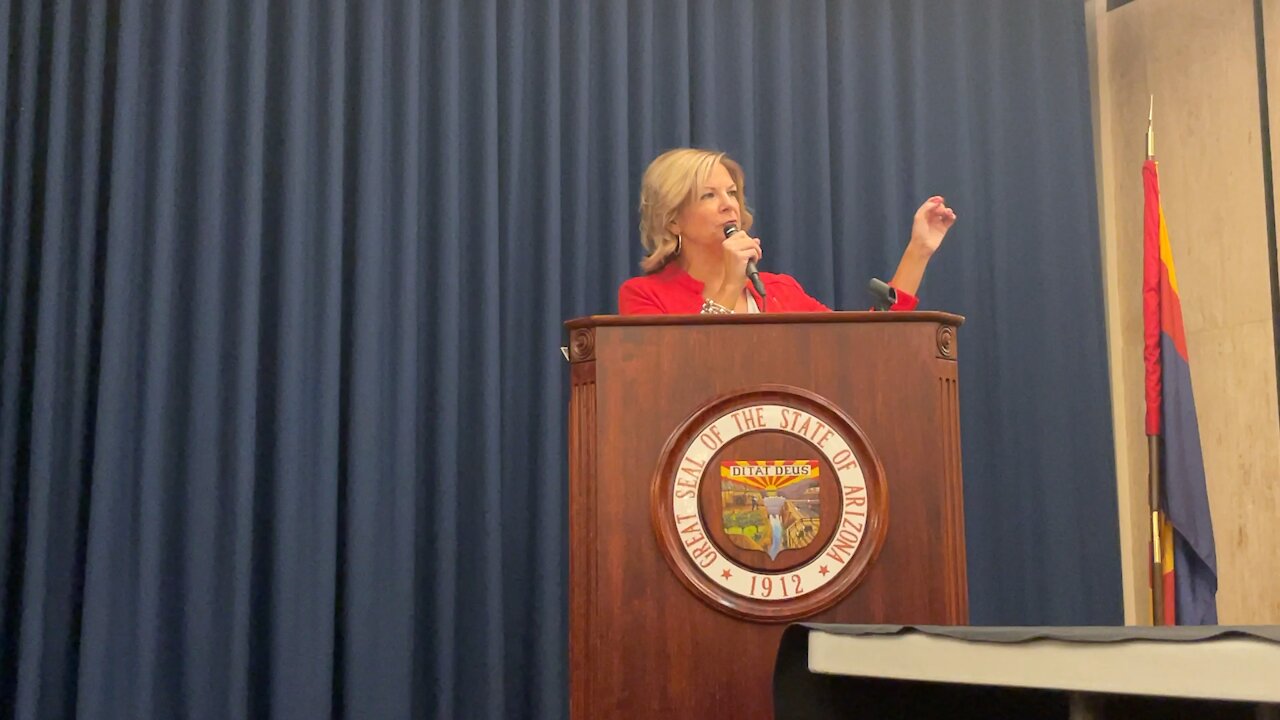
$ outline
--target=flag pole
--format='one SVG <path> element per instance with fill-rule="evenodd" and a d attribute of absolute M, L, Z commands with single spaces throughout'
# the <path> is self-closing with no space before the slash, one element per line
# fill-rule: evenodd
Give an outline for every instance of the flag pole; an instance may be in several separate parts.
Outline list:
<path fill-rule="evenodd" d="M 1164 624 L 1164 590 L 1161 533 L 1160 490 L 1160 435 L 1148 435 L 1149 493 L 1149 513 L 1151 521 L 1150 552 L 1150 579 L 1153 625 L 1159 626 Z M 1152 94 L 1149 108 L 1148 125 L 1146 135 L 1147 160 L 1155 161 L 1155 148 L 1153 124 L 1154 96 Z"/>
<path fill-rule="evenodd" d="M 1160 626 L 1164 624 L 1164 586 L 1161 539 L 1161 514 L 1159 508 L 1160 476 L 1159 469 L 1159 435 L 1148 435 L 1149 489 L 1149 500 L 1151 523 L 1150 545 L 1151 549 L 1150 563 L 1151 567 L 1152 615 L 1153 625 Z"/>

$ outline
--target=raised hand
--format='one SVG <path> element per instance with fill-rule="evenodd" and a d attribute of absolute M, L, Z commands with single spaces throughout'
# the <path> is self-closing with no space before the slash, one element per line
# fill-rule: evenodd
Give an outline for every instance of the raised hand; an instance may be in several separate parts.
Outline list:
<path fill-rule="evenodd" d="M 940 196 L 932 196 L 919 207 L 914 216 L 910 244 L 916 249 L 930 255 L 938 249 L 948 231 L 957 219 L 956 212 L 945 205 L 945 199 Z"/>

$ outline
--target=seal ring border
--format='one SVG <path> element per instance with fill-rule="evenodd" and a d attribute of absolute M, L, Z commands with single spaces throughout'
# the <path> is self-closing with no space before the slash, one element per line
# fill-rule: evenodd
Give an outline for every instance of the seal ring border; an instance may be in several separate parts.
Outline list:
<path fill-rule="evenodd" d="M 832 607 L 862 582 L 882 549 L 888 528 L 889 499 L 883 464 L 860 427 L 842 410 L 829 401 L 813 392 L 785 384 L 760 384 L 722 394 L 705 403 L 688 416 L 666 440 L 651 481 L 650 503 L 652 527 L 662 555 L 677 578 L 694 595 L 717 610 L 742 619 L 771 622 L 784 622 L 816 614 Z M 860 462 L 867 488 L 868 502 L 867 522 L 861 543 L 837 578 L 818 589 L 791 600 L 757 600 L 743 597 L 723 588 L 705 575 L 685 553 L 672 518 L 673 503 L 667 478 L 671 478 L 687 444 L 693 440 L 694 431 L 737 409 L 765 403 L 782 405 L 807 412 L 824 421 L 842 435 Z"/>

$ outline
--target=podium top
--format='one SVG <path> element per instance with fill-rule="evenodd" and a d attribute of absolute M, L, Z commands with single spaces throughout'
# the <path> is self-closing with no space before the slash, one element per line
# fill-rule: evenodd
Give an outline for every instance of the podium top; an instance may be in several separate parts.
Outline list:
<path fill-rule="evenodd" d="M 955 314 L 938 311 L 902 311 L 884 312 L 862 311 L 838 311 L 834 312 L 736 314 L 690 314 L 620 315 L 592 315 L 567 320 L 564 324 L 568 330 L 610 326 L 718 325 L 741 324 L 774 324 L 916 322 L 938 323 L 958 327 L 963 324 L 965 318 Z"/>

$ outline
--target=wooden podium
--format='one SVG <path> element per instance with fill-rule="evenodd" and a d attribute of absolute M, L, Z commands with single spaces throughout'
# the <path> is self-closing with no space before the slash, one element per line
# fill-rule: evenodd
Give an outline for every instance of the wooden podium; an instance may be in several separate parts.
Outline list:
<path fill-rule="evenodd" d="M 570 621 L 571 716 L 576 719 L 673 717 L 745 719 L 772 717 L 772 664 L 785 623 L 799 619 L 823 623 L 966 624 L 967 610 L 958 401 L 956 332 L 963 318 L 939 312 L 839 313 L 724 316 L 595 316 L 568 321 L 572 388 L 569 413 Z"/>

